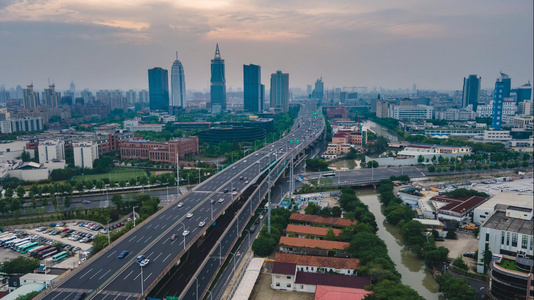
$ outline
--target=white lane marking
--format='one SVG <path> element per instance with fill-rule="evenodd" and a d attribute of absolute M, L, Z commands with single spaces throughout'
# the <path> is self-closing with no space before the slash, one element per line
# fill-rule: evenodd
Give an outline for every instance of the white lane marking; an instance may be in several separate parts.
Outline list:
<path fill-rule="evenodd" d="M 162 262 L 164 262 L 169 258 L 170 254 L 170 252 L 167 256 Z"/>
<path fill-rule="evenodd" d="M 148 258 L 155 252 L 153 251 L 146 257 Z"/>
<path fill-rule="evenodd" d="M 114 251 L 107 256 L 108 258 L 112 256 L 116 251 L 115 249 Z"/>
<path fill-rule="evenodd" d="M 163 225 L 161 229 L 163 230 L 166 226 L 167 225 Z"/>
<path fill-rule="evenodd" d="M 129 271 L 131 272 L 127 274 L 126 277 L 125 276 L 123 280 L 125 280 L 133 273 L 133 269 L 132 271 Z"/>
<path fill-rule="evenodd" d="M 159 224 L 155 226 L 154 229 L 157 229 L 159 226 Z"/>
<path fill-rule="evenodd" d="M 170 245 L 171 245 L 177 241 L 179 239 L 176 239 L 172 241 Z"/>
<path fill-rule="evenodd" d="M 73 292 L 69 293 L 65 299 L 68 299 L 70 295 L 74 294 L 72 293 Z M 61 293 L 61 292 L 53 298 L 52 299 L 52 300 L 56 298 L 63 293 Z"/>
<path fill-rule="evenodd" d="M 133 280 L 133 281 L 137 280 L 137 279 L 141 274 L 140 272 Z"/>
<path fill-rule="evenodd" d="M 133 239 L 137 236 L 135 235 L 133 236 L 132 237 L 128 242 L 129 242 L 129 243 L 133 241 Z"/>
<path fill-rule="evenodd" d="M 143 236 L 141 237 L 140 238 L 137 242 L 138 243 L 145 237 Z"/>
<path fill-rule="evenodd" d="M 108 273 L 112 270 L 109 270 L 98 279 L 100 280 Z"/>
<path fill-rule="evenodd" d="M 145 281 L 154 273 L 150 273 L 149 275 L 144 278 L 144 282 Z"/>
<path fill-rule="evenodd" d="M 173 216 L 171 213 L 166 219 L 167 220 Z"/>
<path fill-rule="evenodd" d="M 198 211 L 203 212 L 205 208 L 203 207 Z"/>
<path fill-rule="evenodd" d="M 120 292 L 114 299 L 114 300 L 118 298 L 121 294 Z"/>
<path fill-rule="evenodd" d="M 102 271 L 102 269 L 101 269 L 94 274 L 94 275 L 89 278 L 90 279 L 91 279 L 97 275 L 98 273 Z"/>
<path fill-rule="evenodd" d="M 153 225 L 151 224 L 147 226 L 147 229 L 151 227 Z"/>
<path fill-rule="evenodd" d="M 164 219 L 162 218 L 166 215 L 163 214 L 159 219 L 159 220 Z"/>
<path fill-rule="evenodd" d="M 151 236 L 149 237 L 145 240 L 145 244 L 146 243 L 151 239 Z"/>
<path fill-rule="evenodd" d="M 80 275 L 80 280 L 82 278 L 93 270 L 93 268 L 91 268 L 91 269 L 86 272 L 86 273 L 81 276 Z"/>
<path fill-rule="evenodd" d="M 155 261 L 163 254 L 161 253 L 153 260 Z"/>

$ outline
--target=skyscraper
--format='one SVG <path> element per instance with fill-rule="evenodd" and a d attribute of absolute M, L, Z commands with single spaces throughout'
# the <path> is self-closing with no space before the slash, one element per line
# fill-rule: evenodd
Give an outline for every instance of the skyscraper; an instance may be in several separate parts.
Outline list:
<path fill-rule="evenodd" d="M 39 104 L 39 102 L 38 93 L 33 91 L 33 84 L 31 84 L 27 86 L 27 88 L 22 90 L 23 94 L 23 100 L 24 108 L 29 110 L 32 109 L 36 108 Z"/>
<path fill-rule="evenodd" d="M 45 105 L 52 108 L 56 108 L 59 106 L 60 102 L 60 94 L 59 92 L 55 92 L 55 83 L 51 85 L 50 84 L 48 89 L 44 89 L 43 94 L 43 100 Z"/>
<path fill-rule="evenodd" d="M 226 111 L 226 98 L 225 63 L 223 59 L 221 58 L 219 48 L 217 43 L 214 57 L 211 61 L 211 77 L 210 81 L 211 83 L 210 90 L 211 108 L 212 112 Z"/>
<path fill-rule="evenodd" d="M 251 64 L 249 65 L 243 65 L 244 89 L 244 107 L 245 111 L 254 112 L 259 112 L 263 111 L 264 97 L 264 88 L 261 82 L 261 67 L 258 65 Z"/>
<path fill-rule="evenodd" d="M 169 99 L 168 76 L 168 70 L 158 67 L 148 70 L 149 84 L 149 92 L 150 110 L 154 111 L 157 110 L 165 111 L 169 111 Z"/>
<path fill-rule="evenodd" d="M 532 88 L 530 81 L 529 82 L 516 89 L 517 101 L 517 103 L 523 102 L 525 100 L 531 100 Z"/>
<path fill-rule="evenodd" d="M 492 128 L 496 130 L 501 130 L 502 121 L 503 103 L 504 99 L 505 87 L 505 83 L 501 80 L 505 79 L 502 76 L 496 80 L 494 93 L 493 108 L 492 124 Z"/>
<path fill-rule="evenodd" d="M 511 78 L 506 74 L 501 71 L 500 73 L 501 77 L 501 81 L 503 84 L 503 96 L 504 98 L 508 98 L 510 97 L 511 85 Z"/>
<path fill-rule="evenodd" d="M 270 100 L 270 107 L 274 108 L 275 112 L 280 112 L 284 113 L 288 111 L 289 107 L 289 74 L 285 73 L 282 73 L 282 71 L 278 71 L 271 75 Z"/>
<path fill-rule="evenodd" d="M 464 77 L 463 93 L 462 102 L 462 107 L 465 107 L 472 103 L 473 111 L 477 112 L 476 111 L 478 104 L 479 97 L 481 85 L 481 77 L 477 77 L 475 73 L 467 78 Z"/>
<path fill-rule="evenodd" d="M 75 95 L 75 90 L 76 92 L 74 81 L 73 83 L 72 79 L 70 85 L 69 90 L 72 95 L 73 98 Z"/>
<path fill-rule="evenodd" d="M 178 59 L 178 52 L 176 52 L 176 59 L 173 64 L 171 70 L 171 94 L 172 92 L 171 101 L 171 106 L 183 108 L 186 107 L 185 98 L 186 97 L 185 80 L 184 70 L 182 64 Z"/>
<path fill-rule="evenodd" d="M 316 80 L 315 85 L 315 87 L 312 94 L 312 98 L 322 100 L 324 96 L 324 84 L 321 76 L 321 78 Z"/>

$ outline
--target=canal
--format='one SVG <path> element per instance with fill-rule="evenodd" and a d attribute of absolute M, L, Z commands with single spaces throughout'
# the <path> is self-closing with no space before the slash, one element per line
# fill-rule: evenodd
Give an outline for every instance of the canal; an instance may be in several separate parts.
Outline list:
<path fill-rule="evenodd" d="M 438 299 L 438 290 L 439 286 L 431 275 L 431 273 L 424 268 L 424 261 L 418 258 L 412 253 L 406 249 L 401 236 L 400 229 L 387 223 L 382 212 L 382 207 L 378 199 L 378 195 L 367 190 L 363 190 L 362 193 L 357 191 L 358 196 L 362 202 L 368 205 L 369 209 L 375 216 L 378 227 L 378 236 L 384 241 L 387 246 L 389 256 L 396 265 L 396 269 L 402 276 L 402 283 L 411 287 L 419 293 L 424 298 L 430 300 Z"/>
<path fill-rule="evenodd" d="M 399 141 L 397 136 L 393 131 L 386 128 L 376 123 L 369 120 L 365 120 L 367 121 L 362 122 L 362 125 L 370 129 L 374 132 L 379 136 L 381 136 L 385 137 L 391 142 L 397 142 Z"/>

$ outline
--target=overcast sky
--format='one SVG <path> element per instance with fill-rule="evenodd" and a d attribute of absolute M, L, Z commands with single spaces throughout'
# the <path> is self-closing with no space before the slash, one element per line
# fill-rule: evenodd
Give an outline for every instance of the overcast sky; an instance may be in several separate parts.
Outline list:
<path fill-rule="evenodd" d="M 243 64 L 259 64 L 262 68 L 262 80 L 268 90 L 270 74 L 279 69 L 290 74 L 290 86 L 304 88 L 322 75 L 326 88 L 359 86 L 397 88 L 410 88 L 415 83 L 419 89 L 461 90 L 464 76 L 475 73 L 482 77 L 482 88 L 492 88 L 500 70 L 510 75 L 513 88 L 533 79 L 533 0 L 386 0 L 376 1 L 336 0 L 332 1 L 300 0 L 0 0 L 0 83 L 8 88 L 33 82 L 36 89 L 43 89 L 50 78 L 59 90 L 67 89 L 72 78 L 78 89 L 144 89 L 148 87 L 147 69 L 159 66 L 170 70 L 177 50 L 185 71 L 187 89 L 203 89 L 209 87 L 210 65 L 217 41 L 226 64 L 227 87 L 240 88 L 243 84 Z"/>

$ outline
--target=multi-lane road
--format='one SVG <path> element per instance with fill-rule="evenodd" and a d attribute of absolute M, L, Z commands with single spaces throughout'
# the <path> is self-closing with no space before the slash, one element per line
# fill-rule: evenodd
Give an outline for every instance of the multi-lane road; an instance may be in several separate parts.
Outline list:
<path fill-rule="evenodd" d="M 286 137 L 251 154 L 210 178 L 164 209 L 160 211 L 92 258 L 51 289 L 46 290 L 42 297 L 44 299 L 71 299 L 79 292 L 86 292 L 90 299 L 139 299 L 147 291 L 152 288 L 207 229 L 214 220 L 228 209 L 233 202 L 239 200 L 240 193 L 255 183 L 258 178 L 270 168 L 278 169 L 281 161 L 287 161 L 289 152 L 294 155 L 316 140 L 324 128 L 324 122 L 321 117 L 312 118 L 313 103 L 303 106 L 292 130 Z M 144 255 L 151 260 L 149 264 L 142 268 L 135 262 L 136 255 Z M 235 228 L 242 229 L 248 216 L 242 213 L 236 219 L 243 218 L 243 223 Z M 119 259 L 118 254 L 123 251 L 130 252 L 125 258 Z M 222 241 L 223 244 L 233 244 L 230 236 L 228 241 Z M 298 147 L 294 147 L 297 138 L 300 142 Z M 171 238 L 174 234 L 179 236 L 175 239 Z M 239 229 L 234 235 L 240 235 Z M 265 193 L 261 188 L 258 192 Z M 290 139 L 295 142 L 289 144 Z M 261 200 L 259 195 L 257 201 Z"/>

